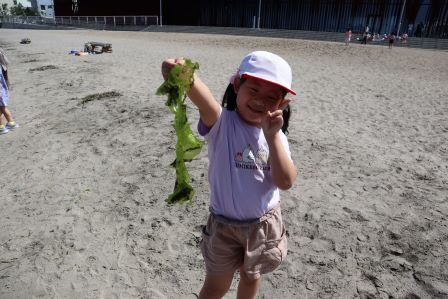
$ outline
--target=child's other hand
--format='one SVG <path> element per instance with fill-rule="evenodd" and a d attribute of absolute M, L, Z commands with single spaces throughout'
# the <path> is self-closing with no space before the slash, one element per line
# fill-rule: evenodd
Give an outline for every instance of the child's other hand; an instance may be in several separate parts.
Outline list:
<path fill-rule="evenodd" d="M 162 63 L 161 70 L 164 80 L 167 80 L 170 72 L 173 67 L 177 64 L 184 64 L 185 62 L 184 58 L 180 57 L 178 58 L 169 58 L 163 61 Z"/>
<path fill-rule="evenodd" d="M 284 122 L 283 117 L 283 111 L 290 102 L 290 100 L 288 99 L 283 99 L 280 103 L 277 109 L 276 109 L 272 111 L 268 111 L 267 114 L 262 123 L 262 127 L 264 134 L 267 139 L 273 137 L 282 127 Z"/>

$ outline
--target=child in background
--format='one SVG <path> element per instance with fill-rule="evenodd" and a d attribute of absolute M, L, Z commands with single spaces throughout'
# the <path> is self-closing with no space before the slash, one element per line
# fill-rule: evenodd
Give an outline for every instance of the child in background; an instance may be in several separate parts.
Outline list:
<path fill-rule="evenodd" d="M 394 33 L 391 33 L 389 36 L 389 49 L 392 49 L 395 39 L 396 38 Z"/>
<path fill-rule="evenodd" d="M 279 189 L 286 190 L 291 188 L 296 178 L 296 169 L 292 160 L 286 135 L 290 113 L 289 100 L 284 97 L 289 93 L 296 94 L 291 88 L 292 76 L 291 68 L 286 61 L 273 53 L 262 51 L 255 51 L 244 57 L 237 72 L 232 77 L 225 93 L 221 107 L 205 84 L 195 74 L 193 83 L 187 95 L 199 109 L 200 119 L 198 126 L 199 133 L 207 138 L 208 144 L 210 197 L 210 213 L 207 224 L 204 228 L 200 245 L 206 267 L 205 281 L 199 295 L 201 299 L 222 298 L 230 288 L 235 272 L 239 269 L 240 277 L 236 298 L 244 299 L 255 298 L 261 282 L 261 275 L 275 270 L 287 255 L 287 241 L 281 213 Z M 164 60 L 162 64 L 162 73 L 165 79 L 174 65 L 185 63 L 182 58 Z"/>
<path fill-rule="evenodd" d="M 1 70 L 0 79 L 0 134 L 5 134 L 14 129 L 18 128 L 18 124 L 14 122 L 13 118 L 8 108 L 9 92 L 8 93 L 9 84 L 7 67 L 8 65 L 8 60 L 5 55 L 2 49 L 0 49 L 0 66 Z M 6 125 L 3 124 L 1 118 L 3 114 L 7 122 Z"/>
<path fill-rule="evenodd" d="M 351 41 L 352 36 L 352 32 L 351 28 L 350 29 L 349 27 L 345 33 L 345 45 L 349 45 Z"/>

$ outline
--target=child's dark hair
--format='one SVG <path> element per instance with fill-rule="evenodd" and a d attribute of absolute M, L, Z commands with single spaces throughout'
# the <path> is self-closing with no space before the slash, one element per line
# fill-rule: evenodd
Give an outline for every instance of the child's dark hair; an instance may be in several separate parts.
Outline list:
<path fill-rule="evenodd" d="M 237 106 L 236 103 L 237 94 L 235 93 L 233 84 L 229 84 L 224 94 L 222 102 L 222 107 L 226 108 L 226 109 L 231 111 L 235 110 Z M 287 134 L 289 133 L 288 129 L 290 116 L 291 114 L 291 108 L 289 104 L 283 109 L 283 125 L 281 129 L 283 133 Z M 240 81 L 242 85 L 244 82 L 244 78 L 243 77 Z M 286 96 L 286 90 L 283 96 Z"/>

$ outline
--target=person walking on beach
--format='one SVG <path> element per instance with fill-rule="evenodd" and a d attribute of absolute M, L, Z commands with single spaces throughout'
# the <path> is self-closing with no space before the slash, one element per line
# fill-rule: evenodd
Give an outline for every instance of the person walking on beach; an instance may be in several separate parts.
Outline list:
<path fill-rule="evenodd" d="M 392 49 L 394 42 L 396 38 L 394 33 L 391 33 L 389 36 L 389 49 Z"/>
<path fill-rule="evenodd" d="M 236 298 L 245 299 L 255 298 L 261 282 L 261 275 L 274 271 L 287 255 L 287 241 L 281 213 L 279 189 L 284 190 L 291 188 L 296 178 L 296 168 L 292 160 L 286 135 L 290 114 L 290 100 L 285 98 L 288 93 L 296 94 L 291 88 L 292 72 L 288 63 L 282 58 L 272 53 L 264 51 L 255 51 L 244 57 L 236 73 L 232 76 L 220 106 L 206 85 L 194 74 L 194 81 L 187 95 L 199 109 L 200 119 L 198 125 L 199 133 L 207 139 L 208 143 L 210 198 L 210 214 L 206 225 L 203 229 L 200 245 L 206 268 L 205 280 L 199 295 L 199 299 L 222 298 L 230 288 L 235 272 L 239 269 L 240 277 Z M 162 64 L 162 73 L 165 79 L 174 65 L 185 63 L 182 58 L 164 60 Z"/>
<path fill-rule="evenodd" d="M 8 108 L 9 94 L 9 89 L 8 66 L 8 60 L 2 49 L 0 49 L 0 66 L 1 70 L 0 79 L 0 134 L 5 134 L 14 129 L 18 128 L 18 124 L 14 121 L 11 113 Z M 6 124 L 3 124 L 2 119 L 2 114 L 6 120 Z"/>
<path fill-rule="evenodd" d="M 348 28 L 346 32 L 345 33 L 345 44 L 346 46 L 350 44 L 352 36 L 352 32 L 351 28 Z"/>
<path fill-rule="evenodd" d="M 369 27 L 370 26 L 366 25 L 363 35 L 362 41 L 361 44 L 367 44 L 367 41 L 370 35 L 369 31 Z"/>

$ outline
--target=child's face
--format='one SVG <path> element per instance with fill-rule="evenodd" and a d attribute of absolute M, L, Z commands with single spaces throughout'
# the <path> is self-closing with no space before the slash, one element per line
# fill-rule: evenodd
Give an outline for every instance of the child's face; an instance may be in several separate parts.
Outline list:
<path fill-rule="evenodd" d="M 246 78 L 242 83 L 238 82 L 235 86 L 237 94 L 237 109 L 240 116 L 248 123 L 260 127 L 263 120 L 268 114 L 269 111 L 272 112 L 278 109 L 284 98 L 285 92 L 283 88 L 277 85 L 264 81 L 251 78 Z"/>

